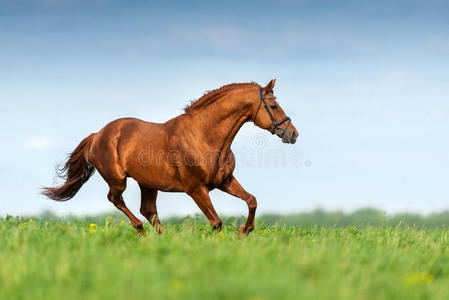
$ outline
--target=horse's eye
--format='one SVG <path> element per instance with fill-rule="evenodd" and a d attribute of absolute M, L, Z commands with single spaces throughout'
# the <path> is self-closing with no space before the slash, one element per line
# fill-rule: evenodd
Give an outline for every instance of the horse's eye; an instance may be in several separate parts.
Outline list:
<path fill-rule="evenodd" d="M 273 109 L 276 109 L 277 107 L 277 105 L 276 104 L 272 104 L 269 106 Z"/>

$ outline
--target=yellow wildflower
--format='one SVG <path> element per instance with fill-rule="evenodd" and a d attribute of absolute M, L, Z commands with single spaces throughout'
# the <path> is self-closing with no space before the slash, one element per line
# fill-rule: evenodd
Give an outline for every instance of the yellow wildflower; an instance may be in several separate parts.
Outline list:
<path fill-rule="evenodd" d="M 90 223 L 89 228 L 89 233 L 94 234 L 96 231 L 96 224 L 94 223 Z"/>
<path fill-rule="evenodd" d="M 434 276 L 433 275 L 429 273 L 424 271 L 425 272 L 420 272 L 412 273 L 407 275 L 402 278 L 405 284 L 410 286 L 422 284 L 429 284 L 434 280 Z"/>
<path fill-rule="evenodd" d="M 170 286 L 173 290 L 178 291 L 180 291 L 184 289 L 184 284 L 181 280 L 177 279 L 172 279 L 170 282 Z"/>
<path fill-rule="evenodd" d="M 252 296 L 246 299 L 250 300 L 264 300 L 264 298 L 260 296 Z"/>

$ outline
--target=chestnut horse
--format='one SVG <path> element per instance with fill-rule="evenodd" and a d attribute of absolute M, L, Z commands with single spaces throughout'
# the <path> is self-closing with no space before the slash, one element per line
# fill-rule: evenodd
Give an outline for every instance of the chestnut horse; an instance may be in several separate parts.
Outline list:
<path fill-rule="evenodd" d="M 230 84 L 209 92 L 185 108 L 185 113 L 163 123 L 152 123 L 133 118 L 124 118 L 113 121 L 97 132 L 86 137 L 70 155 L 58 174 L 66 182 L 60 186 L 43 188 L 43 194 L 54 200 L 65 201 L 73 197 L 96 169 L 109 185 L 108 199 L 129 218 L 138 234 L 145 234 L 143 224 L 126 206 L 122 196 L 126 186 L 127 177 L 132 177 L 138 182 L 141 192 L 141 212 L 159 234 L 165 231 L 158 217 L 156 203 L 157 191 L 174 192 L 185 192 L 193 199 L 205 215 L 214 229 L 221 229 L 222 223 L 213 206 L 209 197 L 209 192 L 216 188 L 241 199 L 247 203 L 249 214 L 245 225 L 238 228 L 241 233 L 248 233 L 254 229 L 254 221 L 257 204 L 255 197 L 244 189 L 233 175 L 235 160 L 230 146 L 238 131 L 245 122 L 252 121 L 259 127 L 279 136 L 284 143 L 295 143 L 299 134 L 276 100 L 273 91 L 275 80 L 271 80 L 265 87 L 252 83 Z"/>

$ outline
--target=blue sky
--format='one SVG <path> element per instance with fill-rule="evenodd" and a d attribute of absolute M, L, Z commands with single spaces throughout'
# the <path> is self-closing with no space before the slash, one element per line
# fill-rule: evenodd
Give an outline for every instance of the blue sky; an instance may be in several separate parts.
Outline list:
<path fill-rule="evenodd" d="M 39 186 L 51 184 L 55 166 L 86 136 L 118 117 L 133 116 L 152 121 L 164 121 L 181 113 L 183 106 L 206 91 L 228 83 L 255 81 L 263 84 L 277 77 L 276 93 L 282 106 L 292 118 L 301 135 L 297 145 L 289 145 L 250 124 L 245 125 L 232 146 L 237 157 L 236 176 L 245 188 L 259 199 L 259 212 L 296 212 L 317 208 L 351 210 L 368 206 L 380 208 L 390 212 L 408 211 L 425 213 L 449 208 L 449 135 L 449 1 L 320 1 L 316 0 L 252 1 L 126 1 L 42 0 L 22 1 L 0 0 L 0 140 L 0 178 L 3 194 L 0 198 L 0 214 L 25 215 L 49 209 L 61 215 L 93 213 L 112 210 L 113 206 L 106 200 L 107 186 L 97 173 L 72 201 L 61 203 L 52 202 L 37 194 Z M 199 211 L 187 195 L 160 193 L 158 204 L 161 216 L 190 214 Z M 210 196 L 221 214 L 246 214 L 246 204 L 220 192 L 212 192 Z M 140 199 L 137 185 L 130 179 L 124 197 L 129 207 L 137 212 Z M 288 163 L 272 162 L 279 158 L 286 159 Z"/>

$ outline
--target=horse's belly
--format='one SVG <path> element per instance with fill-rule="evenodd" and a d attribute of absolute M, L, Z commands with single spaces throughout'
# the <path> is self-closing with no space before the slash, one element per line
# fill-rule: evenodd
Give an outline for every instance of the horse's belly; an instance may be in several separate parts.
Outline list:
<path fill-rule="evenodd" d="M 170 192 L 183 192 L 184 190 L 183 186 L 176 176 L 176 171 L 171 168 L 159 168 L 156 166 L 149 166 L 143 168 L 135 169 L 129 172 L 129 176 L 133 178 L 140 184 L 145 186 L 149 188 L 156 189 L 161 191 Z"/>
<path fill-rule="evenodd" d="M 165 180 L 162 178 L 140 177 L 142 176 L 130 176 L 133 178 L 140 184 L 145 186 L 149 188 L 155 189 L 166 192 L 184 192 L 184 189 L 182 185 L 178 182 L 174 180 Z"/>

